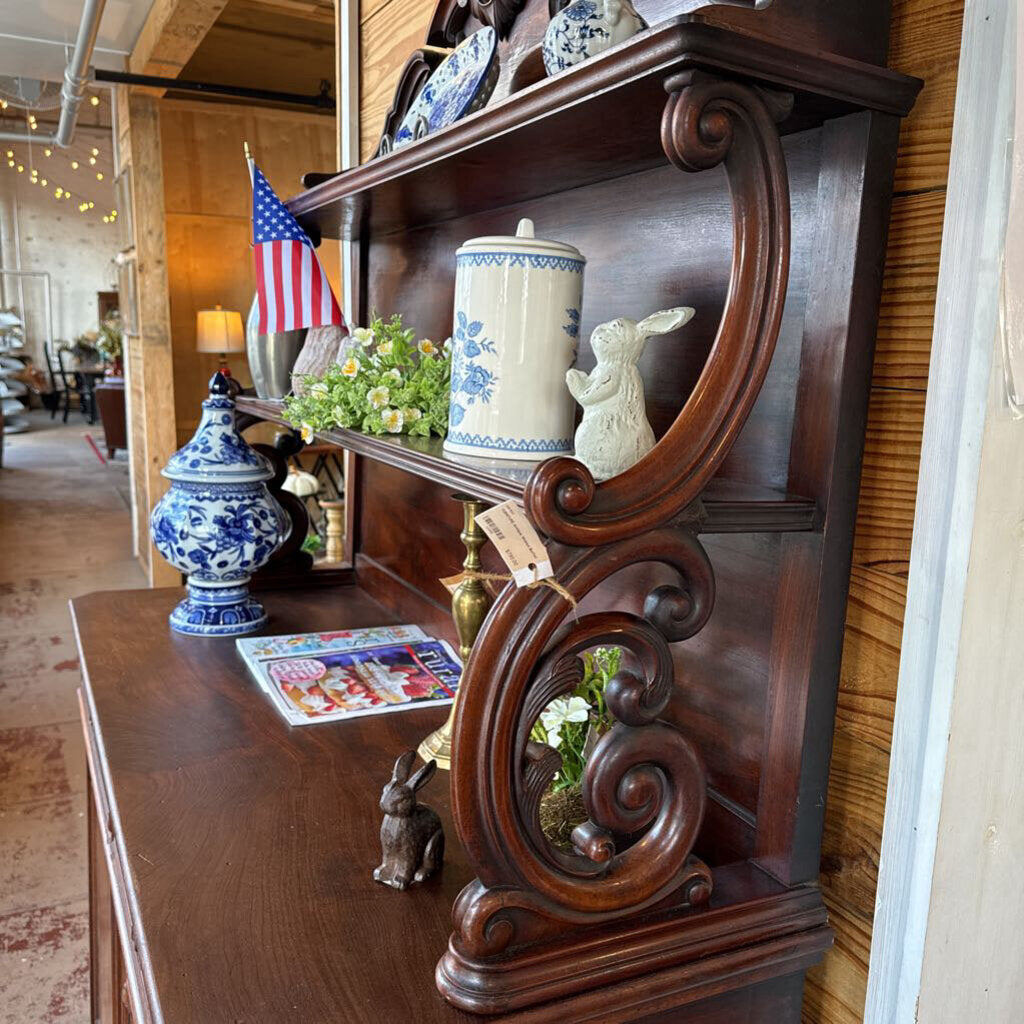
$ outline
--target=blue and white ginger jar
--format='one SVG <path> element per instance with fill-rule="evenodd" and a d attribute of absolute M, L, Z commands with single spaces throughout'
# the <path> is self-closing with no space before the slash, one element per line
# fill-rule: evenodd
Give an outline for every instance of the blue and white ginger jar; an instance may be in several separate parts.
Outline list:
<path fill-rule="evenodd" d="M 548 75 L 554 75 L 623 42 L 647 27 L 629 0 L 574 0 L 552 18 L 546 31 L 542 47 L 542 57 Z"/>
<path fill-rule="evenodd" d="M 274 473 L 266 459 L 247 444 L 236 429 L 235 410 L 225 377 L 218 371 L 211 380 L 209 398 L 203 402 L 203 416 L 194 437 L 171 458 L 162 472 L 172 486 L 152 511 L 150 525 L 153 542 L 160 554 L 173 566 L 187 575 L 187 595 L 170 614 L 170 627 L 183 634 L 202 636 L 232 636 L 257 631 L 268 621 L 263 606 L 248 594 L 248 579 L 267 562 L 290 532 L 290 520 L 265 486 Z"/>

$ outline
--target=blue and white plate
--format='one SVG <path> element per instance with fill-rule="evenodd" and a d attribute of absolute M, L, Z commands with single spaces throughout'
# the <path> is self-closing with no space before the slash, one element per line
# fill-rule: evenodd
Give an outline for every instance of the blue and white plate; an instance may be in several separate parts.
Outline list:
<path fill-rule="evenodd" d="M 426 135 L 447 127 L 466 115 L 482 108 L 491 96 L 498 79 L 499 63 L 497 52 L 497 36 L 494 29 L 488 26 L 480 29 L 465 39 L 435 70 L 409 109 L 395 135 L 393 145 L 396 149 Z"/>

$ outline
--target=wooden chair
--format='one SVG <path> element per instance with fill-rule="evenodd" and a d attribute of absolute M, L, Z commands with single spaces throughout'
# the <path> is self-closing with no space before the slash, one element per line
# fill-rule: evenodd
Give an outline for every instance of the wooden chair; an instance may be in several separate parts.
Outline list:
<path fill-rule="evenodd" d="M 62 422 L 67 423 L 71 400 L 73 394 L 78 398 L 80 411 L 85 418 L 90 419 L 90 408 L 86 390 L 83 386 L 81 375 L 69 367 L 68 362 L 71 358 L 71 351 L 60 347 L 57 352 L 58 377 L 54 379 L 54 389 L 63 391 L 63 409 Z M 53 378 L 53 372 L 48 353 L 47 356 L 48 367 Z M 56 403 L 51 413 L 51 418 L 56 416 Z M 60 384 L 58 389 L 57 378 L 59 378 Z"/>

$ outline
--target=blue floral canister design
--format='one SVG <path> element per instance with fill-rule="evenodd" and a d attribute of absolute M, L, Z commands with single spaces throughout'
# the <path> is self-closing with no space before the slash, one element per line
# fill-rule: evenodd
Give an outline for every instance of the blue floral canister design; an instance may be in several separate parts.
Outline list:
<path fill-rule="evenodd" d="M 531 220 L 520 221 L 516 236 L 495 236 L 472 239 L 457 250 L 449 425 L 444 447 L 447 451 L 489 458 L 535 461 L 572 452 L 574 405 L 564 378 L 575 359 L 580 327 L 584 258 L 577 249 L 567 243 L 535 238 Z"/>
<path fill-rule="evenodd" d="M 574 0 L 552 18 L 546 31 L 542 46 L 542 58 L 548 75 L 557 74 L 630 38 L 647 26 L 629 0 Z"/>
<path fill-rule="evenodd" d="M 201 421 L 193 438 L 171 458 L 162 472 L 172 485 L 153 510 L 150 521 L 152 540 L 158 551 L 174 567 L 187 575 L 187 595 L 170 614 L 170 626 L 177 632 L 199 636 L 234 636 L 259 630 L 268 620 L 262 605 L 248 594 L 248 579 L 267 562 L 290 532 L 290 521 L 265 484 L 274 474 L 264 457 L 249 446 L 236 429 L 234 404 L 225 378 L 219 372 L 211 379 L 209 399 L 204 401 Z"/>

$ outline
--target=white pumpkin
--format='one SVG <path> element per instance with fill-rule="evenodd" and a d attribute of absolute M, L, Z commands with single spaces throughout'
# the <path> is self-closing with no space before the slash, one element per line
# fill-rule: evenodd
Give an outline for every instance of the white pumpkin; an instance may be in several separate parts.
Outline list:
<path fill-rule="evenodd" d="M 321 486 L 320 482 L 316 476 L 310 473 L 290 466 L 288 475 L 281 488 L 303 499 L 318 493 Z"/>

